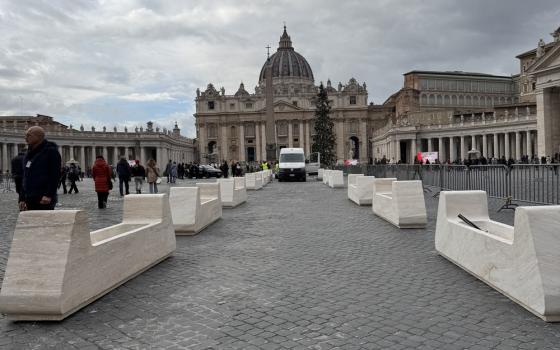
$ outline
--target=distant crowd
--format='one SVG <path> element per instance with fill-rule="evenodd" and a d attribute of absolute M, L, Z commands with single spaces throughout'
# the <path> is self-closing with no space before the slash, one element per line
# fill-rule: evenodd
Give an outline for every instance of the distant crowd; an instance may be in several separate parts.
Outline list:
<path fill-rule="evenodd" d="M 472 165 L 505 165 L 510 166 L 514 164 L 556 164 L 560 163 L 560 154 L 558 152 L 553 156 L 544 156 L 539 158 L 534 154 L 531 158 L 527 155 L 521 156 L 521 159 L 517 160 L 511 157 L 507 159 L 503 156 L 499 158 L 493 157 L 487 158 L 483 156 L 467 158 L 468 159 L 457 159 L 453 161 L 448 160 L 444 162 L 440 162 L 438 158 L 431 162 L 427 159 L 423 161 L 416 158 L 415 157 L 414 164 L 423 164 L 427 165 L 434 164 L 461 165 L 471 166 Z M 400 160 L 395 162 L 394 158 L 389 159 L 384 156 L 380 159 L 376 158 L 371 161 L 370 164 L 380 165 L 397 164 L 405 164 Z"/>

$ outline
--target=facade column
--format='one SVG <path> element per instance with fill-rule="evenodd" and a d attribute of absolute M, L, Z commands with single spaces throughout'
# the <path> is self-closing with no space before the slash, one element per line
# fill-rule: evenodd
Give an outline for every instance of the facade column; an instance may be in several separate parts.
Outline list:
<path fill-rule="evenodd" d="M 360 123 L 360 138 L 359 142 L 360 142 L 359 146 L 360 154 L 359 160 L 362 161 L 368 161 L 367 147 L 368 143 L 367 136 L 367 123 L 365 120 L 361 120 Z M 388 144 L 387 157 L 390 157 L 390 148 L 389 150 L 390 144 Z"/>
<path fill-rule="evenodd" d="M 482 137 L 482 153 L 483 157 L 487 158 L 488 157 L 488 153 L 487 134 L 483 134 Z"/>
<path fill-rule="evenodd" d="M 455 142 L 455 138 L 453 136 L 449 138 L 450 148 L 450 153 L 449 160 L 452 162 L 456 160 L 456 154 L 457 154 Z"/>
<path fill-rule="evenodd" d="M 255 157 L 255 161 L 259 162 L 262 158 L 261 145 L 261 140 L 260 123 L 258 122 L 256 123 L 255 124 L 255 151 L 254 155 Z"/>
<path fill-rule="evenodd" d="M 220 156 L 221 162 L 228 159 L 228 152 L 227 133 L 227 127 L 226 125 L 222 125 L 221 130 L 221 149 Z M 173 160 L 175 160 L 174 157 Z M 173 154 L 174 156 L 174 151 Z"/>
<path fill-rule="evenodd" d="M 518 130 L 515 134 L 515 158 L 516 160 L 520 160 L 521 158 L 521 135 L 519 131 Z"/>
<path fill-rule="evenodd" d="M 264 162 L 265 161 L 267 160 L 266 149 L 266 145 L 268 141 L 267 142 L 266 135 L 266 129 L 264 124 L 262 124 L 261 127 L 261 158 Z M 276 128 L 275 130 L 275 135 L 276 133 Z M 277 150 L 276 150 L 277 152 L 279 151 Z"/>
<path fill-rule="evenodd" d="M 409 164 L 413 164 L 416 156 L 417 149 L 417 145 L 416 138 L 412 138 L 414 139 L 411 139 L 411 163 Z"/>
<path fill-rule="evenodd" d="M 108 163 L 108 150 L 107 146 L 102 146 L 103 152 L 103 157 Z"/>
<path fill-rule="evenodd" d="M 505 152 L 504 150 L 506 160 L 507 160 L 511 157 L 510 152 L 510 141 L 509 134 L 507 131 L 505 134 L 504 132 L 504 136 Z"/>
<path fill-rule="evenodd" d="M 397 139 L 394 141 L 396 142 L 395 149 L 395 162 L 398 163 L 401 159 L 401 154 L 400 141 L 401 140 Z"/>
<path fill-rule="evenodd" d="M 84 170 L 85 172 L 85 163 L 86 165 L 85 158 L 85 146 L 80 146 L 80 166 L 83 172 Z"/>
<path fill-rule="evenodd" d="M 439 137 L 438 140 L 438 159 L 440 163 L 443 163 L 445 155 L 445 151 L 444 149 L 445 147 L 443 137 Z"/>
<path fill-rule="evenodd" d="M 304 138 L 304 125 L 303 121 L 300 121 L 299 126 L 299 139 L 298 137 L 299 143 L 299 147 L 303 148 L 305 147 Z M 307 157 L 309 157 L 309 152 L 306 152 Z"/>
<path fill-rule="evenodd" d="M 336 148 L 337 160 L 343 160 L 345 159 L 344 150 L 344 122 L 341 120 L 335 121 L 336 125 L 336 141 L 337 143 Z"/>
<path fill-rule="evenodd" d="M 8 168 L 8 158 L 7 149 L 7 145 L 8 144 L 4 143 L 2 145 L 2 172 L 6 173 L 5 172 Z"/>
<path fill-rule="evenodd" d="M 499 148 L 499 135 L 498 133 L 494 133 L 493 138 L 493 157 L 497 159 L 500 157 Z"/>
<path fill-rule="evenodd" d="M 471 149 L 477 149 L 476 140 L 476 135 L 472 135 L 471 138 Z"/>
<path fill-rule="evenodd" d="M 288 147 L 291 148 L 293 147 L 293 126 L 291 120 L 288 120 Z"/>
<path fill-rule="evenodd" d="M 306 128 L 305 135 L 306 140 L 305 141 L 305 150 L 306 154 L 310 154 L 311 152 L 311 125 L 309 121 L 305 123 Z"/>
<path fill-rule="evenodd" d="M 199 125 L 198 135 L 199 139 L 198 150 L 199 148 L 199 159 L 198 159 L 201 164 L 204 162 L 203 155 L 205 155 L 208 151 L 206 138 L 207 134 L 207 130 L 205 126 L 206 125 Z M 157 156 L 159 157 L 159 152 L 156 152 Z M 158 160 L 159 163 L 159 158 Z"/>
<path fill-rule="evenodd" d="M 460 138 L 460 151 L 461 163 L 465 158 L 465 137 L 463 134 Z"/>
<path fill-rule="evenodd" d="M 239 126 L 239 149 L 238 160 L 241 161 L 245 161 L 245 140 L 244 129 L 244 125 L 242 122 Z"/>
<path fill-rule="evenodd" d="M 433 152 L 433 147 L 432 138 L 427 138 L 428 153 L 429 152 Z"/>
<path fill-rule="evenodd" d="M 531 136 L 531 132 L 529 129 L 526 133 L 526 151 L 529 158 L 529 160 L 531 160 L 533 155 L 532 144 Z"/>

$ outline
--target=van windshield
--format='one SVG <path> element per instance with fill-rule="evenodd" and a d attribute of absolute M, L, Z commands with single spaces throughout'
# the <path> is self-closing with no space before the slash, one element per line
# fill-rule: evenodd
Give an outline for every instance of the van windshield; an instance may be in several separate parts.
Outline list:
<path fill-rule="evenodd" d="M 304 161 L 304 155 L 301 153 L 285 153 L 287 154 L 282 154 L 280 155 L 280 159 L 279 161 L 283 163 L 303 163 Z"/>

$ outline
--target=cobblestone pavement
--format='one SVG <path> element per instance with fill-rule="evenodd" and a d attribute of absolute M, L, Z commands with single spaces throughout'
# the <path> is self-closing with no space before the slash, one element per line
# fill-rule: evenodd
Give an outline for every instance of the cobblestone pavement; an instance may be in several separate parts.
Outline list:
<path fill-rule="evenodd" d="M 258 192 L 249 192 L 249 202 L 235 209 L 225 210 L 222 219 L 195 237 L 178 237 L 176 254 L 61 322 L 9 322 L 4 318 L 0 318 L 0 347 L 17 349 L 161 349 L 531 349 L 560 349 L 560 324 L 547 324 L 494 290 L 438 255 L 434 249 L 434 235 L 437 200 L 426 194 L 429 222 L 427 230 L 399 230 L 371 214 L 371 207 L 357 207 L 346 198 L 346 189 L 331 189 L 319 182 L 309 181 L 305 183 L 273 183 Z M 98 210 L 90 181 L 85 181 L 78 195 L 61 195 L 61 208 L 85 208 L 93 219 L 89 228 L 94 229 L 120 222 L 122 200 L 112 192 L 108 210 Z M 0 273 L 2 278 L 17 214 L 14 194 L 0 193 Z M 490 205 L 495 219 L 509 223 L 514 220 L 511 211 L 496 215 L 495 210 L 500 203 L 492 201 Z"/>

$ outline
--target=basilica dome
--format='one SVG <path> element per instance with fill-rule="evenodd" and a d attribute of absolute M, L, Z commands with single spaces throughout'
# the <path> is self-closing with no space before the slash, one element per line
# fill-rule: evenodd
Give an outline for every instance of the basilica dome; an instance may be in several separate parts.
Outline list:
<path fill-rule="evenodd" d="M 269 59 L 272 65 L 272 70 L 273 82 L 283 81 L 304 80 L 302 81 L 313 83 L 314 81 L 313 74 L 310 66 L 305 58 L 294 50 L 290 37 L 286 31 L 286 27 L 284 27 L 284 31 L 280 39 L 279 46 L 276 53 L 273 54 Z M 259 83 L 263 83 L 265 79 L 265 71 L 268 61 L 262 67 L 259 78 Z"/>

